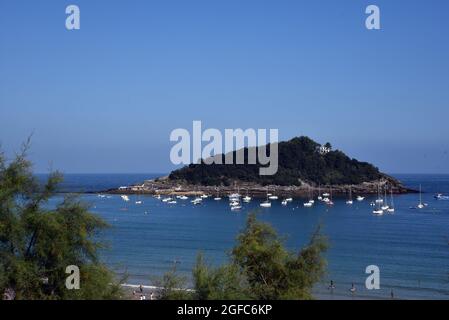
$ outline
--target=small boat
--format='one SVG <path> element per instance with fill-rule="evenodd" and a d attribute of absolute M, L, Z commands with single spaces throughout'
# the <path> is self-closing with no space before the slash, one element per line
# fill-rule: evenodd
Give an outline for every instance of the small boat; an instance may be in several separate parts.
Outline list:
<path fill-rule="evenodd" d="M 155 198 L 159 200 L 161 199 L 161 195 L 156 195 Z"/>
<path fill-rule="evenodd" d="M 253 199 L 249 196 L 248 191 L 247 189 L 247 193 L 246 195 L 243 199 L 243 202 L 248 203 Z"/>
<path fill-rule="evenodd" d="M 162 199 L 162 202 L 167 203 L 173 200 L 171 197 L 166 198 Z"/>
<path fill-rule="evenodd" d="M 377 210 L 373 210 L 373 214 L 381 216 L 382 214 L 383 216 L 384 211 L 380 209 L 375 209 Z"/>
<path fill-rule="evenodd" d="M 346 204 L 351 205 L 353 204 L 352 195 L 352 186 L 350 186 L 349 195 L 349 197 L 347 201 L 346 200 Z"/>
<path fill-rule="evenodd" d="M 293 198 L 286 198 L 285 201 L 290 202 L 294 201 L 293 200 Z"/>
<path fill-rule="evenodd" d="M 271 202 L 269 200 L 270 194 L 268 192 L 268 187 L 267 190 L 267 200 L 261 203 L 260 202 L 260 207 L 266 208 L 270 208 L 271 206 Z"/>
<path fill-rule="evenodd" d="M 361 202 L 362 201 L 366 198 L 365 197 L 359 196 L 357 197 L 357 201 Z"/>
<path fill-rule="evenodd" d="M 207 199 L 208 197 L 208 195 L 204 194 L 202 195 L 201 196 L 202 199 Z"/>
<path fill-rule="evenodd" d="M 437 200 L 449 200 L 449 196 L 446 196 L 440 193 L 438 194 L 433 197 Z"/>
<path fill-rule="evenodd" d="M 273 195 L 268 198 L 271 200 L 278 200 L 278 196 Z"/>
<path fill-rule="evenodd" d="M 142 201 L 136 201 L 135 204 L 138 205 L 142 204 Z"/>
<path fill-rule="evenodd" d="M 318 191 L 318 195 L 317 200 L 322 201 L 323 199 L 323 197 L 321 195 L 321 187 L 319 184 Z"/>
<path fill-rule="evenodd" d="M 190 202 L 193 203 L 191 204 L 198 205 L 202 203 L 202 198 L 196 198 Z"/>
<path fill-rule="evenodd" d="M 130 201 L 129 197 L 126 195 L 121 195 L 122 200 L 124 200 L 126 202 Z"/>
<path fill-rule="evenodd" d="M 383 201 L 384 205 L 380 208 L 384 211 L 387 211 L 389 208 L 388 201 L 387 201 L 386 186 L 384 189 L 384 203 Z"/>
<path fill-rule="evenodd" d="M 313 206 L 313 204 L 309 202 L 307 202 L 303 204 L 305 206 L 303 207 L 308 207 L 309 208 Z"/>
<path fill-rule="evenodd" d="M 281 205 L 286 206 L 288 205 L 288 201 L 284 199 L 281 203 Z"/>
<path fill-rule="evenodd" d="M 420 190 L 419 194 L 420 192 L 420 199 L 419 203 L 417 207 L 418 209 L 422 209 L 427 206 L 427 205 L 422 202 L 422 189 L 421 184 L 419 190 Z"/>
<path fill-rule="evenodd" d="M 271 202 L 267 201 L 265 201 L 261 203 L 260 206 L 261 207 L 266 208 L 270 208 L 271 206 Z"/>
<path fill-rule="evenodd" d="M 222 199 L 220 196 L 218 188 L 216 188 L 216 192 L 217 190 L 216 195 L 216 197 L 215 195 L 214 201 L 221 201 Z"/>
<path fill-rule="evenodd" d="M 388 213 L 394 213 L 395 211 L 394 204 L 393 191 L 391 188 L 391 199 L 389 208 L 387 210 Z"/>
<path fill-rule="evenodd" d="M 167 202 L 169 204 L 175 204 L 178 202 L 176 200 L 172 200 Z"/>
<path fill-rule="evenodd" d="M 380 182 L 378 185 L 378 197 L 375 201 L 375 203 L 380 204 L 381 204 L 385 201 L 381 198 L 380 193 Z"/>
<path fill-rule="evenodd" d="M 241 205 L 240 204 L 240 202 L 238 201 L 232 201 L 232 203 L 231 201 L 229 205 L 232 207 Z"/>
<path fill-rule="evenodd" d="M 179 199 L 182 200 L 188 200 L 188 197 L 186 196 L 180 196 Z"/>
<path fill-rule="evenodd" d="M 326 204 L 329 206 L 333 206 L 334 204 L 333 200 L 332 199 L 332 186 L 330 189 L 330 197 L 328 202 L 327 200 Z"/>
<path fill-rule="evenodd" d="M 233 211 L 237 211 L 242 209 L 242 206 L 240 205 L 234 205 L 236 206 L 231 206 L 231 210 Z"/>

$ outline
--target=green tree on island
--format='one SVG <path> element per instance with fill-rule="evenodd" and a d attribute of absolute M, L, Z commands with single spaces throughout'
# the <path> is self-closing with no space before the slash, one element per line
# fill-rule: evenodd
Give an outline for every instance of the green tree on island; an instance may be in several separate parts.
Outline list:
<path fill-rule="evenodd" d="M 308 245 L 303 248 L 296 254 L 285 249 L 284 244 L 275 231 L 270 225 L 257 221 L 255 214 L 249 214 L 245 229 L 237 238 L 238 242 L 231 253 L 229 263 L 217 268 L 211 267 L 205 263 L 202 253 L 198 257 L 193 272 L 194 287 L 192 291 L 187 291 L 185 285 L 185 279 L 181 278 L 173 271 L 166 274 L 158 284 L 162 286 L 160 293 L 162 299 L 224 300 L 232 299 L 281 300 L 295 299 L 302 300 L 313 299 L 312 292 L 313 287 L 324 274 L 326 263 L 322 255 L 327 249 L 327 241 L 318 231 L 313 235 Z"/>
<path fill-rule="evenodd" d="M 88 207 L 73 197 L 68 197 L 54 209 L 47 209 L 49 199 L 55 195 L 58 184 L 63 180 L 59 173 L 52 173 L 43 187 L 32 173 L 31 163 L 25 158 L 29 143 L 27 143 L 20 154 L 8 163 L 3 153 L 0 153 L 0 294 L 6 298 L 25 299 L 115 299 L 121 297 L 120 286 L 115 280 L 114 275 L 98 260 L 98 250 L 103 245 L 94 240 L 95 236 L 108 225 L 103 220 L 88 212 Z M 68 275 L 65 271 L 68 265 L 77 265 L 80 270 L 80 290 L 68 290 L 65 285 Z"/>

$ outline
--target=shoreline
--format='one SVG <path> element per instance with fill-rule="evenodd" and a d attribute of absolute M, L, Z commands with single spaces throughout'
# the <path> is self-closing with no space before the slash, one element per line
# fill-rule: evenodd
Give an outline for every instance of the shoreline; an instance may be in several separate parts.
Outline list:
<path fill-rule="evenodd" d="M 377 195 L 379 186 L 383 190 L 387 187 L 388 193 L 392 192 L 396 195 L 415 193 L 419 191 L 405 187 L 393 178 L 387 177 L 380 181 L 370 182 L 354 185 L 314 186 L 305 183 L 300 186 L 282 186 L 276 185 L 264 186 L 247 182 L 235 182 L 233 186 L 216 186 L 194 185 L 181 181 L 171 180 L 165 177 L 146 181 L 139 185 L 124 186 L 92 193 L 98 194 L 143 195 L 182 196 L 194 197 L 206 194 L 212 196 L 217 195 L 221 197 L 236 193 L 250 196 L 254 198 L 265 198 L 268 193 L 282 197 L 308 197 L 330 193 L 335 196 L 348 195 L 351 189 L 354 197 L 359 196 L 364 196 Z"/>

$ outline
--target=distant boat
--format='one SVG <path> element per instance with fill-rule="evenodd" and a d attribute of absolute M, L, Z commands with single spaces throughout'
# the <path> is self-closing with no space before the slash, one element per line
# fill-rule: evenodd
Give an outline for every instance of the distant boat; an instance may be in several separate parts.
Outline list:
<path fill-rule="evenodd" d="M 171 201 L 174 200 L 170 197 L 162 199 L 162 202 L 166 203 Z"/>
<path fill-rule="evenodd" d="M 384 201 L 381 196 L 380 193 L 380 183 L 379 181 L 378 188 L 378 198 L 374 201 L 378 204 L 382 204 Z"/>
<path fill-rule="evenodd" d="M 266 208 L 270 208 L 271 206 L 271 201 L 270 203 L 269 198 L 268 187 L 267 189 L 267 200 L 261 203 L 260 202 L 260 207 Z"/>
<path fill-rule="evenodd" d="M 290 202 L 294 201 L 293 200 L 293 198 L 289 197 L 291 198 L 286 198 L 285 201 Z"/>
<path fill-rule="evenodd" d="M 159 200 L 161 199 L 161 195 L 156 195 L 155 198 Z"/>
<path fill-rule="evenodd" d="M 182 200 L 188 200 L 188 197 L 183 195 L 184 196 L 180 196 L 179 199 Z"/>
<path fill-rule="evenodd" d="M 178 202 L 175 200 L 170 200 L 172 201 L 168 201 L 168 204 L 175 204 Z"/>
<path fill-rule="evenodd" d="M 309 208 L 313 206 L 313 204 L 309 202 L 307 202 L 303 204 L 305 206 L 303 207 L 308 207 Z"/>
<path fill-rule="evenodd" d="M 446 196 L 440 193 L 438 194 L 433 197 L 437 200 L 449 200 L 449 196 Z"/>
<path fill-rule="evenodd" d="M 427 205 L 423 203 L 422 200 L 422 188 L 420 184 L 419 191 L 419 195 L 420 193 L 419 199 L 420 199 L 419 203 L 417 207 L 418 209 L 422 209 Z"/>
<path fill-rule="evenodd" d="M 383 201 L 382 202 L 378 201 L 380 198 L 380 184 L 378 187 L 378 200 L 376 200 L 376 204 L 373 205 L 376 205 L 377 203 L 377 208 L 373 210 L 373 214 L 376 215 L 380 216 L 383 215 L 384 212 L 381 207 L 381 204 Z"/>
<path fill-rule="evenodd" d="M 314 203 L 314 199 L 313 201 L 311 194 L 311 191 L 310 186 L 308 190 L 309 201 L 305 203 L 304 202 L 304 207 L 312 207 Z"/>
<path fill-rule="evenodd" d="M 352 193 L 352 186 L 350 186 L 349 193 L 349 197 L 347 201 L 346 200 L 346 204 L 351 205 L 353 204 Z"/>
<path fill-rule="evenodd" d="M 357 197 L 357 201 L 361 202 L 362 201 L 366 198 L 365 197 L 359 196 Z"/>
<path fill-rule="evenodd" d="M 383 201 L 384 205 L 380 208 L 384 211 L 388 210 L 389 208 L 388 201 L 387 201 L 386 186 L 384 189 L 384 203 Z"/>
<path fill-rule="evenodd" d="M 271 202 L 269 202 L 268 200 L 263 202 L 260 204 L 260 207 L 267 208 L 271 207 Z"/>
<path fill-rule="evenodd" d="M 389 208 L 387 210 L 388 213 L 394 213 L 395 211 L 394 204 L 393 191 L 391 188 L 391 199 Z"/>
<path fill-rule="evenodd" d="M 204 194 L 202 195 L 201 196 L 202 199 L 207 199 L 209 196 L 205 194 Z"/>
<path fill-rule="evenodd" d="M 129 197 L 126 195 L 121 195 L 122 200 L 124 200 L 126 202 L 130 201 Z"/>
<path fill-rule="evenodd" d="M 288 201 L 284 199 L 281 203 L 283 206 L 287 206 L 288 205 Z"/>
<path fill-rule="evenodd" d="M 142 201 L 136 201 L 135 204 L 138 205 L 142 204 Z"/>
<path fill-rule="evenodd" d="M 215 190 L 217 190 L 216 197 L 215 196 L 214 201 L 219 201 L 223 199 L 220 197 L 218 189 Z"/>
<path fill-rule="evenodd" d="M 243 198 L 243 202 L 248 203 L 253 199 L 249 196 L 248 192 L 248 188 L 247 190 L 247 193 L 245 197 Z"/>
<path fill-rule="evenodd" d="M 237 211 L 242 209 L 242 207 L 239 203 L 239 205 L 231 206 L 231 210 L 233 211 Z"/>
<path fill-rule="evenodd" d="M 321 188 L 319 184 L 318 191 L 318 195 L 317 199 L 320 201 L 324 200 L 323 199 L 323 198 L 321 194 Z"/>
<path fill-rule="evenodd" d="M 192 204 L 196 205 L 201 204 L 203 199 L 199 197 L 198 197 L 191 201 Z"/>
<path fill-rule="evenodd" d="M 330 192 L 329 197 L 330 195 L 329 201 L 326 202 L 327 205 L 332 206 L 334 205 L 334 203 L 332 199 L 332 187 L 330 187 Z"/>

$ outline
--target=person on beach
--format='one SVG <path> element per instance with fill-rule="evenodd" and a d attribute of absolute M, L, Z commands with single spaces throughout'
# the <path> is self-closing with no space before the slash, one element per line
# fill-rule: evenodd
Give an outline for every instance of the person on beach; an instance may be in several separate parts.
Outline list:
<path fill-rule="evenodd" d="M 143 287 L 141 284 L 139 287 L 140 293 L 143 293 Z"/>
<path fill-rule="evenodd" d="M 356 289 L 354 283 L 352 283 L 352 286 L 350 290 L 350 291 L 353 296 L 356 292 Z"/>
<path fill-rule="evenodd" d="M 332 293 L 333 291 L 335 288 L 335 286 L 333 280 L 331 280 L 330 283 L 330 285 L 328 289 L 331 290 Z"/>
<path fill-rule="evenodd" d="M 154 298 L 153 292 L 151 292 L 150 295 L 150 300 L 153 300 Z"/>

